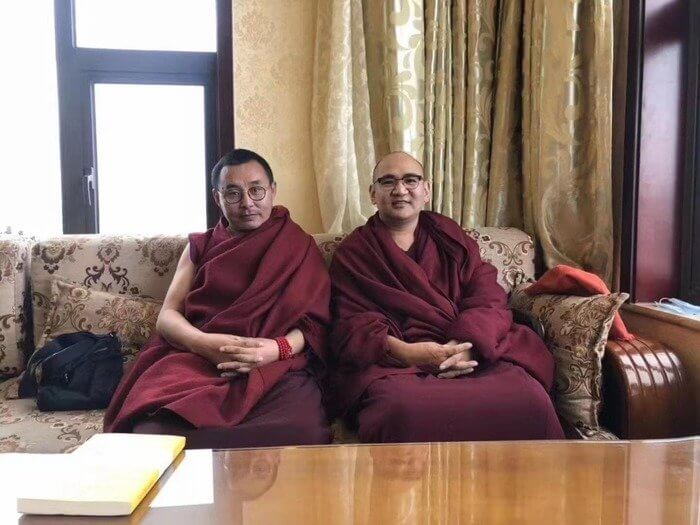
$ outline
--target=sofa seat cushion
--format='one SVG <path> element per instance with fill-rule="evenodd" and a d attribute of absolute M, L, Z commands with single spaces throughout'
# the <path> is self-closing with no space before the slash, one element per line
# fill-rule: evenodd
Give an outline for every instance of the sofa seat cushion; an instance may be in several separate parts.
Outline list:
<path fill-rule="evenodd" d="M 53 412 L 42 412 L 37 409 L 35 399 L 7 399 L 7 391 L 14 388 L 17 379 L 0 382 L 0 452 L 58 453 L 69 452 L 84 442 L 94 434 L 102 431 L 104 410 Z"/>

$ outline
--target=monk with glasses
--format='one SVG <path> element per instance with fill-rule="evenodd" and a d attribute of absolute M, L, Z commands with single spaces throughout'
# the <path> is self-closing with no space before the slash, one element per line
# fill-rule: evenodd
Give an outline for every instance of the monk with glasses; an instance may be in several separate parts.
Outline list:
<path fill-rule="evenodd" d="M 188 448 L 218 448 L 329 443 L 331 436 L 316 376 L 322 368 L 329 320 L 330 281 L 322 256 L 312 237 L 292 221 L 286 208 L 272 205 L 277 191 L 271 168 L 265 159 L 250 150 L 237 149 L 224 156 L 212 170 L 213 197 L 223 216 L 214 229 L 190 235 L 163 304 L 156 327 L 158 333 L 140 353 L 132 368 L 122 381 L 105 416 L 105 431 L 185 435 Z"/>
<path fill-rule="evenodd" d="M 404 442 L 564 438 L 549 393 L 553 382 L 554 360 L 542 341 L 530 328 L 514 323 L 505 292 L 497 282 L 497 269 L 481 260 L 478 246 L 455 221 L 424 209 L 430 198 L 430 184 L 424 180 L 422 164 L 406 153 L 396 152 L 383 157 L 376 166 L 369 192 L 377 213 L 343 240 L 334 255 L 331 267 L 333 328 L 330 347 L 335 365 L 328 385 L 334 413 L 348 418 L 357 428 L 361 442 Z"/>

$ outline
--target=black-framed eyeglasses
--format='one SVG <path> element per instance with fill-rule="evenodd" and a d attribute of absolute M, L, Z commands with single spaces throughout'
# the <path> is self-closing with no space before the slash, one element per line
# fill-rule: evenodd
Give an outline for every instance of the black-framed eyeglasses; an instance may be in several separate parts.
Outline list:
<path fill-rule="evenodd" d="M 228 188 L 218 191 L 222 194 L 225 201 L 230 204 L 235 204 L 241 201 L 243 197 L 243 190 L 238 188 Z M 254 201 L 259 201 L 265 198 L 266 194 L 267 188 L 263 186 L 251 186 L 246 190 L 249 197 Z"/>
<path fill-rule="evenodd" d="M 403 183 L 404 187 L 410 190 L 415 190 L 423 179 L 422 176 L 414 174 L 409 174 L 399 178 L 389 175 L 378 178 L 374 183 L 378 185 L 381 189 L 392 190 L 398 186 L 399 181 Z"/>

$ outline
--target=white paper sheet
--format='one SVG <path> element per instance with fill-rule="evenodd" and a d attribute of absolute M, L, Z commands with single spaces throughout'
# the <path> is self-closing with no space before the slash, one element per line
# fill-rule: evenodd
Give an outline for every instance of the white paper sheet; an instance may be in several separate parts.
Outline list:
<path fill-rule="evenodd" d="M 213 453 L 211 449 L 203 449 L 201 450 L 186 450 L 182 459 L 150 504 L 151 508 L 163 507 L 214 504 L 213 459 Z"/>

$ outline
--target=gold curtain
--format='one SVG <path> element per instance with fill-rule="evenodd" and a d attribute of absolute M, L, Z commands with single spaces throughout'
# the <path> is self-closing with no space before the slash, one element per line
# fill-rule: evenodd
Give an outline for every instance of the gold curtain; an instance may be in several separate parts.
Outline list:
<path fill-rule="evenodd" d="M 426 50 L 425 95 L 426 102 L 425 137 L 425 170 L 433 182 L 433 210 L 451 217 L 467 227 L 478 225 L 505 225 L 522 227 L 520 172 L 520 75 L 519 55 L 522 13 L 521 0 L 456 0 L 426 0 L 425 46 Z"/>
<path fill-rule="evenodd" d="M 363 223 L 374 211 L 369 199 L 368 189 L 376 157 L 395 150 L 408 151 L 420 159 L 423 145 L 423 72 L 424 62 L 423 39 L 423 0 L 324 0 L 318 3 L 316 44 L 314 62 L 314 88 L 312 108 L 312 145 L 319 200 L 324 229 L 328 232 L 346 232 Z"/>
<path fill-rule="evenodd" d="M 593 271 L 609 282 L 612 275 L 612 181 L 611 177 L 613 21 L 611 0 L 425 0 L 425 171 L 433 183 L 432 209 L 458 220 L 463 226 L 513 226 L 523 228 L 536 238 L 543 252 L 546 265 L 567 264 Z"/>
<path fill-rule="evenodd" d="M 524 226 L 527 231 L 534 234 L 543 251 L 546 267 L 559 264 L 577 266 L 596 273 L 610 284 L 613 270 L 612 178 L 611 174 L 612 130 L 613 16 L 611 0 L 526 0 L 524 17 L 523 108 L 523 162 Z"/>
<path fill-rule="evenodd" d="M 373 133 L 371 124 L 363 23 L 363 11 L 362 0 L 327 0 L 318 3 L 312 105 L 312 150 L 321 215 L 325 231 L 336 233 L 348 231 L 365 221 L 374 212 L 366 194 L 375 160 Z"/>
<path fill-rule="evenodd" d="M 546 266 L 567 264 L 595 272 L 610 283 L 613 271 L 612 162 L 613 0 L 330 0 L 318 3 L 312 129 L 314 161 L 324 228 L 332 232 L 348 231 L 365 221 L 373 210 L 366 193 L 375 159 L 391 150 L 405 150 L 424 160 L 427 178 L 433 183 L 432 209 L 458 220 L 463 226 L 516 226 L 533 235 L 541 248 Z"/>

